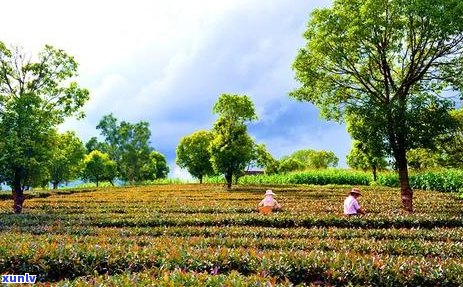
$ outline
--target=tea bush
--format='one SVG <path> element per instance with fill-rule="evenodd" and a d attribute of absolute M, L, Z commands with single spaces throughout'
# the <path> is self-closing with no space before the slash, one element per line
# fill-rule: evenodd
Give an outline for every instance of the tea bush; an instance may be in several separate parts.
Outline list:
<path fill-rule="evenodd" d="M 445 192 L 458 192 L 462 190 L 463 186 L 463 171 L 457 170 L 450 170 L 431 171 L 427 171 L 413 174 L 410 175 L 410 184 L 412 189 L 431 190 Z M 388 174 L 383 174 L 378 177 L 378 181 L 381 185 L 391 187 L 399 187 L 400 183 L 397 174 L 393 173 L 386 173 Z"/>
<path fill-rule="evenodd" d="M 305 286 L 463 286 L 463 202 L 452 194 L 420 191 L 415 192 L 415 214 L 401 213 L 399 202 L 390 198 L 399 198 L 399 190 L 377 187 L 362 187 L 361 205 L 368 211 L 366 216 L 348 219 L 342 215 L 342 202 L 350 188 L 346 186 L 273 186 L 277 199 L 283 206 L 283 211 L 264 216 L 256 213 L 256 207 L 268 187 L 260 185 L 240 185 L 227 192 L 221 185 L 184 184 L 110 188 L 64 194 L 54 193 L 45 198 L 35 197 L 27 200 L 23 214 L 10 214 L 11 200 L 0 201 L 1 222 L 0 227 L 0 274 L 37 274 L 39 285 L 72 286 L 290 286 L 298 285 Z"/>

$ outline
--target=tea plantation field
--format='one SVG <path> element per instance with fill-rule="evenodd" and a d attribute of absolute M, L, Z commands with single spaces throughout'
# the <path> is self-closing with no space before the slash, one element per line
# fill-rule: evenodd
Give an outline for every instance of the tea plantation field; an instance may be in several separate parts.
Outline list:
<path fill-rule="evenodd" d="M 374 187 L 361 187 L 364 195 L 359 201 L 369 214 L 363 217 L 347 218 L 342 215 L 342 203 L 350 186 L 279 186 L 273 189 L 284 210 L 270 215 L 261 215 L 256 212 L 256 206 L 269 186 L 240 185 L 227 192 L 221 185 L 183 184 L 87 190 L 66 194 L 55 193 L 25 200 L 24 214 L 16 215 L 11 213 L 12 200 L 0 200 L 0 274 L 36 274 L 39 285 L 48 286 L 335 286 L 463 286 L 463 201 L 452 194 L 427 191 L 415 191 L 415 214 L 405 214 L 400 209 L 400 198 L 398 189 Z"/>

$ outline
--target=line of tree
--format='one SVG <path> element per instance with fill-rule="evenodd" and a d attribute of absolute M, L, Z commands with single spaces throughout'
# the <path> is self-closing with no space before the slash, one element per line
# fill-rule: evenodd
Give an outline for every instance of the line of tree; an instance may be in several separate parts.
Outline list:
<path fill-rule="evenodd" d="M 147 122 L 142 122 L 134 125 L 124 122 L 114 130 L 115 119 L 110 116 L 105 116 L 98 127 L 106 139 L 101 152 L 89 151 L 87 155 L 82 142 L 73 132 L 57 133 L 57 127 L 68 117 L 82 118 L 84 115 L 81 108 L 89 98 L 89 90 L 80 87 L 73 80 L 77 75 L 78 63 L 64 51 L 47 45 L 34 57 L 25 52 L 19 46 L 8 47 L 0 40 L 0 139 L 0 181 L 10 186 L 12 190 L 14 213 L 21 213 L 25 199 L 24 191 L 31 187 L 46 186 L 51 183 L 55 189 L 61 183 L 70 181 L 80 177 L 93 181 L 107 180 L 111 181 L 117 176 L 129 181 L 135 181 L 158 178 L 167 176 L 168 170 L 165 157 L 148 146 L 150 133 Z M 112 140 L 112 136 L 118 137 L 116 142 Z M 111 154 L 113 158 L 103 153 Z"/>
<path fill-rule="evenodd" d="M 113 176 L 110 182 L 116 177 L 124 181 L 132 183 L 162 178 L 166 178 L 169 172 L 169 168 L 165 156 L 152 148 L 150 142 L 151 132 L 149 128 L 149 123 L 145 121 L 141 121 L 137 123 L 131 123 L 124 121 L 119 122 L 112 114 L 103 116 L 97 127 L 105 141 L 99 142 L 96 137 L 92 137 L 86 144 L 87 152 L 98 151 L 104 154 L 107 154 L 107 158 L 111 161 L 115 162 L 116 168 L 112 174 Z M 111 177 L 108 173 L 106 177 Z"/>
<path fill-rule="evenodd" d="M 277 160 L 268 152 L 264 144 L 256 144 L 247 131 L 246 123 L 257 119 L 253 103 L 246 95 L 240 95 L 222 94 L 218 99 L 213 108 L 213 113 L 219 115 L 211 131 L 201 130 L 184 137 L 180 141 L 176 149 L 177 157 L 176 162 L 179 167 L 186 168 L 191 175 L 199 179 L 201 184 L 204 176 L 209 175 L 223 174 L 227 183 L 228 188 L 231 188 L 233 180 L 237 181 L 239 177 L 243 176 L 246 170 L 252 167 L 264 168 L 267 174 L 317 168 L 325 168 L 337 165 L 338 159 L 333 152 L 309 150 L 311 149 L 297 151 L 290 155 Z"/>
<path fill-rule="evenodd" d="M 73 116 L 82 117 L 83 115 L 80 110 L 89 97 L 89 91 L 80 87 L 71 79 L 77 75 L 78 64 L 74 59 L 63 51 L 47 45 L 37 56 L 33 58 L 18 47 L 8 48 L 4 43 L 0 41 L 0 139 L 0 181 L 11 186 L 14 200 L 13 209 L 15 213 L 21 213 L 24 200 L 24 190 L 28 187 L 39 183 L 47 174 L 54 150 L 56 134 L 56 127 L 63 122 L 66 117 Z"/>
<path fill-rule="evenodd" d="M 177 154 L 177 165 L 186 169 L 195 177 L 199 178 L 201 183 L 204 175 L 219 174 L 223 174 L 226 180 L 228 188 L 232 187 L 233 178 L 237 179 L 244 174 L 244 171 L 253 159 L 255 154 L 254 149 L 255 145 L 254 140 L 248 135 L 246 123 L 257 119 L 254 105 L 247 95 L 242 95 L 222 94 L 218 99 L 213 108 L 213 113 L 218 114 L 218 118 L 214 124 L 211 131 L 198 131 L 188 136 L 182 138 L 176 150 Z"/>

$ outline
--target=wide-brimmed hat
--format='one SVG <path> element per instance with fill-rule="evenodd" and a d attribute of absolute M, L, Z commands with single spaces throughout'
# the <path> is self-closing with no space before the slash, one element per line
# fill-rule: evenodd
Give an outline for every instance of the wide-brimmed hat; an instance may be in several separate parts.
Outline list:
<path fill-rule="evenodd" d="M 273 196 L 276 194 L 271 190 L 267 190 L 265 194 L 265 196 L 269 196 L 269 195 Z"/>
<path fill-rule="evenodd" d="M 362 195 L 359 188 L 352 188 L 350 192 L 350 194 L 355 194 Z"/>

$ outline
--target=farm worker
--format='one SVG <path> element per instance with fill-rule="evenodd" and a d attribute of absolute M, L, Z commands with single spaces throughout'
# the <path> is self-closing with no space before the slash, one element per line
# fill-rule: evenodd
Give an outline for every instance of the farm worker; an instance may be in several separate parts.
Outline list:
<path fill-rule="evenodd" d="M 281 209 L 281 205 L 274 199 L 275 193 L 271 190 L 267 190 L 264 198 L 259 204 L 259 211 L 262 213 L 268 213 L 272 211 L 272 210 L 276 210 Z"/>
<path fill-rule="evenodd" d="M 358 197 L 361 196 L 360 189 L 356 188 L 352 188 L 352 189 L 349 193 L 348 197 L 345 199 L 344 204 L 344 214 L 348 216 L 361 214 L 365 214 L 365 213 L 360 206 L 357 200 Z"/>

